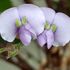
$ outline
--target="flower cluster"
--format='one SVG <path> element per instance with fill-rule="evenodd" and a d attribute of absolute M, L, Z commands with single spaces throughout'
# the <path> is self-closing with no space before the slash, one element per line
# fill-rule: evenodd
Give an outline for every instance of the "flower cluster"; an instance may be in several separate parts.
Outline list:
<path fill-rule="evenodd" d="M 69 16 L 65 15 L 65 14 L 60 12 L 56 13 L 53 9 L 46 7 L 39 7 L 32 4 L 25 4 L 17 7 L 15 7 L 8 9 L 2 13 L 1 12 L 0 19 L 0 34 L 3 39 L 9 42 L 13 42 L 17 35 L 18 35 L 18 36 L 21 41 L 25 46 L 29 45 L 32 39 L 37 40 L 37 42 L 38 42 L 40 46 L 44 46 L 47 43 L 48 50 L 52 45 L 57 46 L 63 46 L 70 41 L 70 20 Z"/>

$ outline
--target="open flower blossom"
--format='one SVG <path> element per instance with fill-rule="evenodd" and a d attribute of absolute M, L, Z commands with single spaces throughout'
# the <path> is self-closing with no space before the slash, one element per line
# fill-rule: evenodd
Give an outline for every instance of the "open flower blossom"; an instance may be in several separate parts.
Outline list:
<path fill-rule="evenodd" d="M 23 5 L 22 5 L 18 7 L 14 7 L 7 10 L 3 12 L 0 16 L 0 34 L 3 39 L 9 42 L 12 42 L 15 38 L 17 34 L 18 34 L 18 35 L 20 39 L 24 45 L 28 45 L 31 41 L 32 38 L 36 39 L 38 37 L 36 36 L 43 32 L 44 29 L 45 17 L 43 13 L 40 8 L 34 5 L 30 4 L 25 4 Z M 25 23 L 25 19 L 26 17 L 26 21 Z"/>
<path fill-rule="evenodd" d="M 25 4 L 17 7 L 15 7 L 11 8 L 7 10 L 2 13 L 1 12 L 0 19 L 0 34 L 3 39 L 9 42 L 13 42 L 17 35 L 19 36 L 19 38 L 24 45 L 26 46 L 30 44 L 32 38 L 35 39 L 37 39 L 37 43 L 38 42 L 40 46 L 44 46 L 47 43 L 48 50 L 52 45 L 58 46 L 56 45 L 63 46 L 70 41 L 70 18 L 66 15 L 65 14 L 60 12 L 56 13 L 53 9 L 45 7 L 41 7 L 43 8 L 34 5 L 32 4 Z"/>
<path fill-rule="evenodd" d="M 44 46 L 47 42 L 47 47 L 48 49 L 53 45 L 54 41 L 54 32 L 56 31 L 56 27 L 53 23 L 50 27 L 50 24 L 46 23 L 45 28 L 45 30 L 38 36 L 37 40 L 40 46 Z"/>
<path fill-rule="evenodd" d="M 66 15 L 65 14 L 60 12 L 56 13 L 55 12 L 54 10 L 50 8 L 42 7 L 42 10 L 45 16 L 47 23 L 50 24 L 46 27 L 50 26 L 49 25 L 51 26 L 50 28 L 49 30 L 47 29 L 46 28 L 44 32 L 41 32 L 43 33 L 39 35 L 37 39 L 38 42 L 40 46 L 45 46 L 43 45 L 47 43 L 48 50 L 52 45 L 57 46 L 63 46 L 69 42 L 70 40 L 70 18 Z M 46 23 L 46 25 L 47 25 L 47 24 Z M 54 26 L 52 26 L 51 25 L 52 25 Z"/>

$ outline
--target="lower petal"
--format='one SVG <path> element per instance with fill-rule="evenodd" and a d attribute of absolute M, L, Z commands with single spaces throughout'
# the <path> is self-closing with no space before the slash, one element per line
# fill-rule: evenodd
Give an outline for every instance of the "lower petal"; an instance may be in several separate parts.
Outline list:
<path fill-rule="evenodd" d="M 47 44 L 48 49 L 50 49 L 53 44 L 54 40 L 54 35 L 52 31 L 53 30 L 49 30 L 46 32 L 46 36 Z"/>
<path fill-rule="evenodd" d="M 39 45 L 42 47 L 46 44 L 46 40 L 44 32 L 38 36 L 37 40 Z"/>
<path fill-rule="evenodd" d="M 31 24 L 26 24 L 25 27 L 31 34 L 34 40 L 35 39 L 37 38 L 37 36 L 35 32 L 31 26 L 29 25 Z"/>
<path fill-rule="evenodd" d="M 19 31 L 19 36 L 22 43 L 26 46 L 28 46 L 30 44 L 31 40 L 31 35 L 29 31 L 28 31 L 23 27 L 21 27 Z"/>

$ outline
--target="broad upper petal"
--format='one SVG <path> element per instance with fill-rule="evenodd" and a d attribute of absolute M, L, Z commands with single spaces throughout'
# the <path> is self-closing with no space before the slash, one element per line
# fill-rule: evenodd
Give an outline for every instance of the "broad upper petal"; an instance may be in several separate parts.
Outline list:
<path fill-rule="evenodd" d="M 18 7 L 17 8 L 19 12 L 19 14 L 21 18 L 22 19 L 25 15 L 27 18 L 28 23 L 30 23 L 30 25 L 31 25 L 33 29 L 36 33 L 38 35 L 43 32 L 44 29 L 45 17 L 42 11 L 39 7 L 32 4 L 26 4 L 22 5 Z"/>
<path fill-rule="evenodd" d="M 66 15 L 64 13 L 60 13 L 60 12 L 56 14 L 55 18 L 53 23 L 56 24 L 57 28 L 56 32 L 55 33 L 55 42 L 59 43 L 59 45 L 63 46 L 70 41 L 70 18 Z"/>
<path fill-rule="evenodd" d="M 17 18 L 19 21 L 19 18 L 17 10 L 14 6 L 13 8 L 8 9 L 2 13 L 1 12 L 0 19 L 0 31 L 1 37 L 5 40 L 9 42 L 11 42 L 15 39 L 16 35 L 17 28 L 16 27 L 15 22 Z"/>
<path fill-rule="evenodd" d="M 55 12 L 53 9 L 45 7 L 43 7 L 41 8 L 45 16 L 46 20 L 49 24 L 52 24 L 53 21 L 56 13 Z"/>

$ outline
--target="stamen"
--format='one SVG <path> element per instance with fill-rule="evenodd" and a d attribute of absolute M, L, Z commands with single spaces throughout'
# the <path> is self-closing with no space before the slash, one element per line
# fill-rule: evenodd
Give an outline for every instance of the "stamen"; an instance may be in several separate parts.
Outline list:
<path fill-rule="evenodd" d="M 51 27 L 52 31 L 55 32 L 57 28 L 55 24 L 52 24 Z"/>
<path fill-rule="evenodd" d="M 46 22 L 45 27 L 45 29 L 49 30 L 50 28 L 50 24 L 47 23 L 49 22 Z"/>
<path fill-rule="evenodd" d="M 27 23 L 27 19 L 25 15 L 22 19 L 22 24 L 26 25 L 25 24 Z"/>
<path fill-rule="evenodd" d="M 21 21 L 18 19 L 16 19 L 16 26 L 19 27 L 21 26 Z"/>

